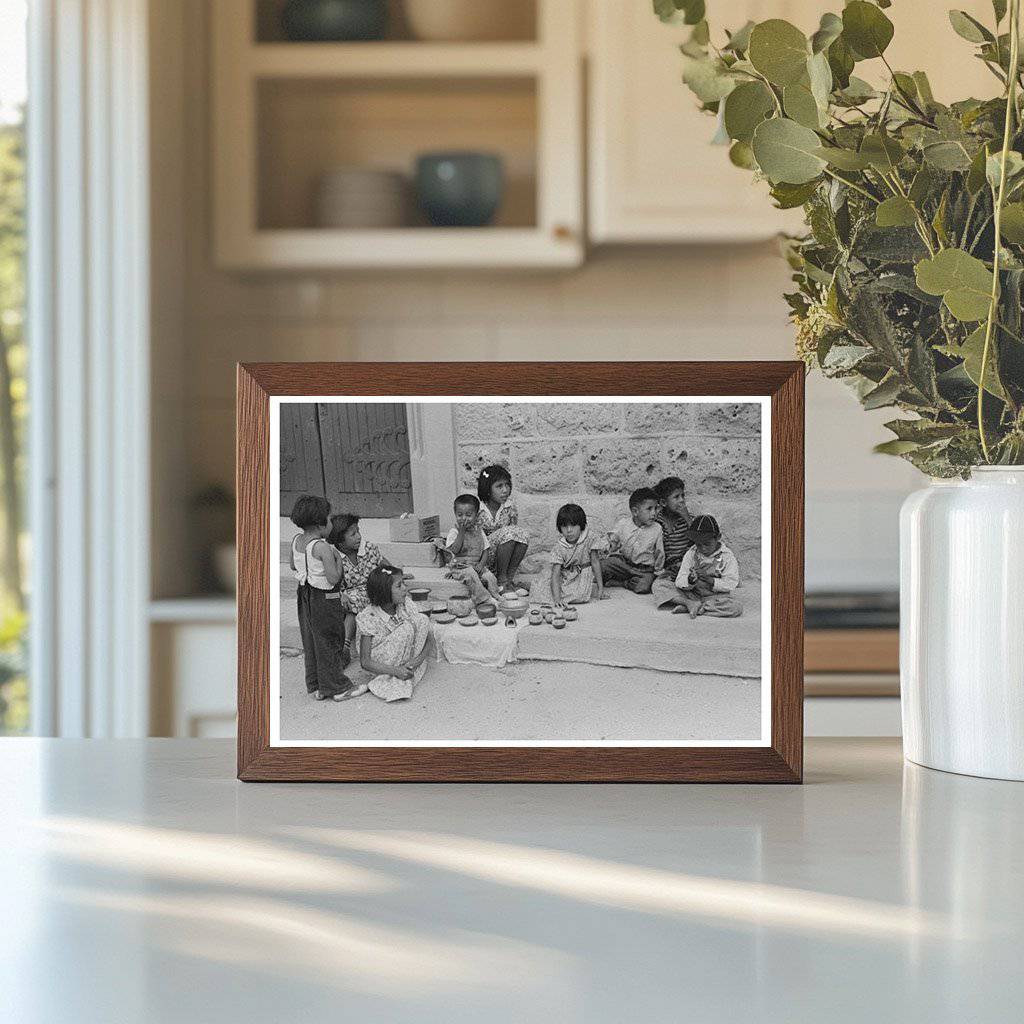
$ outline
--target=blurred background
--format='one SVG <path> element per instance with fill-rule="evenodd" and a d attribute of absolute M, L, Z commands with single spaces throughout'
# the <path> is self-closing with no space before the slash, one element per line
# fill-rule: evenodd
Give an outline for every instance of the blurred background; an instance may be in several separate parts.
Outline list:
<path fill-rule="evenodd" d="M 680 80 L 677 48 L 688 30 L 659 23 L 646 0 L 124 0 L 67 3 L 0 0 L 0 724 L 5 733 L 226 736 L 234 731 L 234 365 L 239 360 L 511 360 L 790 359 L 795 341 L 782 296 L 789 279 L 775 236 L 800 229 L 799 217 L 772 209 L 764 189 L 732 165 Z M 871 453 L 886 414 L 866 414 L 840 384 L 810 377 L 807 409 L 808 732 L 891 735 L 899 731 L 895 606 L 898 506 L 919 481 L 909 465 Z M 898 1 L 888 13 L 897 26 L 893 63 L 937 71 L 953 32 L 927 5 Z M 777 14 L 811 31 L 830 4 L 808 0 L 734 0 L 708 5 L 713 31 Z M 991 95 L 985 71 L 965 58 L 940 78 L 945 91 Z"/>

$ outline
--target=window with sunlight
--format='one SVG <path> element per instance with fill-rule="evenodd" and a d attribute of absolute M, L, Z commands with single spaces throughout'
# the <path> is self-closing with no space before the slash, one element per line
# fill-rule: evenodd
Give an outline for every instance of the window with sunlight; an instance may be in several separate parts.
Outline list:
<path fill-rule="evenodd" d="M 28 535 L 25 531 L 24 502 L 26 465 L 24 448 L 27 425 L 25 314 L 25 261 L 26 243 L 25 194 L 26 34 L 26 3 L 22 0 L 0 0 L 0 734 L 17 734 L 29 730 L 29 691 L 26 667 L 27 633 L 25 574 Z"/>

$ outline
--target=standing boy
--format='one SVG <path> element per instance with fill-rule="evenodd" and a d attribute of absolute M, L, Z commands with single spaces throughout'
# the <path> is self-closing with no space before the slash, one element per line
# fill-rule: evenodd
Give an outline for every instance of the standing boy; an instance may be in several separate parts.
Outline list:
<path fill-rule="evenodd" d="M 652 489 L 644 487 L 634 491 L 629 497 L 630 517 L 621 518 L 609 536 L 610 553 L 600 561 L 604 585 L 621 585 L 638 594 L 650 594 L 654 578 L 663 570 L 665 559 L 662 528 L 655 520 L 658 504 L 657 496 Z"/>
<path fill-rule="evenodd" d="M 670 610 L 674 605 L 681 603 L 675 581 L 683 557 L 692 545 L 690 534 L 691 517 L 685 501 L 685 486 L 682 478 L 671 476 L 661 480 L 654 489 L 659 501 L 659 508 L 655 518 L 662 528 L 665 559 L 663 572 L 653 581 L 652 590 L 658 609 Z"/>

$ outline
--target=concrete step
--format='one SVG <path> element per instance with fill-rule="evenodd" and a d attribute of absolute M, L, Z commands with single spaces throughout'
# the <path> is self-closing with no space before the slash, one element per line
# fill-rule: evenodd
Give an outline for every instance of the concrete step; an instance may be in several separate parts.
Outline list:
<path fill-rule="evenodd" d="M 549 625 L 529 626 L 524 619 L 518 632 L 517 659 L 523 661 L 536 660 L 651 669 L 668 672 L 756 678 L 761 674 L 759 588 L 741 588 L 736 595 L 744 604 L 744 616 L 728 620 L 700 617 L 695 620 L 655 609 L 650 596 L 639 596 L 618 588 L 609 590 L 609 600 L 577 606 L 579 618 L 559 631 Z M 281 646 L 301 649 L 295 609 L 295 581 L 282 574 Z M 430 601 L 466 594 L 464 588 L 454 581 L 442 579 L 439 567 L 417 573 L 417 581 L 431 587 Z"/>

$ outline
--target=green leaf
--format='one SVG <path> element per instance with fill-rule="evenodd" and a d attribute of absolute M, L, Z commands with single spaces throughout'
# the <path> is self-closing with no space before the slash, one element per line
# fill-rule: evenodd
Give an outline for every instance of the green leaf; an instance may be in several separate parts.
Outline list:
<path fill-rule="evenodd" d="M 828 63 L 827 56 L 823 54 L 817 54 L 809 58 L 807 62 L 807 73 L 810 90 L 821 113 L 820 123 L 825 124 L 827 120 L 828 105 L 833 83 L 832 73 Z"/>
<path fill-rule="evenodd" d="M 876 387 L 866 393 L 860 401 L 865 410 L 872 410 L 892 405 L 896 402 L 902 387 L 899 377 L 895 374 L 889 377 Z"/>
<path fill-rule="evenodd" d="M 830 165 L 846 171 L 862 170 L 871 166 L 870 160 L 861 153 L 835 147 L 818 147 L 815 154 L 826 161 Z"/>
<path fill-rule="evenodd" d="M 916 283 L 921 290 L 932 295 L 941 295 L 947 307 L 954 317 L 965 322 L 977 321 L 987 316 L 989 308 L 992 279 L 991 273 L 980 260 L 963 250 L 950 248 L 941 251 L 934 257 L 922 260 L 915 267 Z"/>
<path fill-rule="evenodd" d="M 994 191 L 998 189 L 1001 172 L 1002 151 L 1000 149 L 990 154 L 986 161 L 986 177 L 990 186 Z M 1006 181 L 1009 183 L 1019 176 L 1024 170 L 1024 157 L 1019 153 L 1013 150 L 1009 150 L 1006 155 Z"/>
<path fill-rule="evenodd" d="M 654 12 L 663 23 L 677 23 L 681 21 L 688 25 L 696 25 L 705 18 L 705 0 L 653 0 L 653 6 Z"/>
<path fill-rule="evenodd" d="M 746 53 L 749 47 L 750 37 L 752 30 L 756 23 L 752 21 L 747 21 L 742 27 L 731 34 L 728 41 L 723 48 L 738 53 Z"/>
<path fill-rule="evenodd" d="M 737 86 L 724 101 L 724 123 L 730 138 L 749 144 L 753 136 L 754 130 L 774 109 L 776 103 L 770 90 L 763 82 L 744 82 Z"/>
<path fill-rule="evenodd" d="M 852 0 L 843 10 L 843 37 L 855 55 L 864 60 L 881 56 L 893 38 L 894 30 L 892 22 L 873 4 L 860 0 Z"/>
<path fill-rule="evenodd" d="M 1016 244 L 1024 244 L 1024 202 L 1015 202 L 1004 205 L 1001 215 L 1001 235 L 1006 241 Z"/>
<path fill-rule="evenodd" d="M 722 100 L 736 87 L 736 81 L 717 59 L 683 56 L 683 81 L 701 102 L 707 104 Z"/>
<path fill-rule="evenodd" d="M 872 133 L 864 137 L 861 144 L 860 152 L 869 162 L 871 166 L 883 173 L 891 173 L 905 155 L 903 148 L 899 142 L 893 137 L 876 133 Z"/>
<path fill-rule="evenodd" d="M 986 183 L 986 163 L 988 156 L 988 143 L 975 154 L 971 161 L 966 180 L 966 186 L 968 191 L 972 196 L 977 194 Z"/>
<path fill-rule="evenodd" d="M 814 180 L 820 175 L 826 163 L 815 153 L 819 147 L 819 140 L 815 132 L 786 118 L 772 118 L 759 124 L 755 130 L 752 143 L 754 153 L 761 170 L 772 183 L 802 184 Z"/>
<path fill-rule="evenodd" d="M 961 143 L 950 141 L 940 141 L 925 145 L 922 150 L 924 158 L 927 162 L 938 169 L 950 171 L 960 171 L 967 170 L 971 164 L 971 159 Z"/>
<path fill-rule="evenodd" d="M 706 47 L 710 41 L 710 31 L 709 26 L 706 20 L 702 20 L 695 25 L 690 36 L 690 42 L 701 47 Z"/>
<path fill-rule="evenodd" d="M 899 440 L 912 441 L 919 443 L 929 443 L 950 438 L 959 435 L 964 428 L 958 423 L 942 423 L 920 418 L 918 419 L 899 419 L 888 422 L 884 426 L 895 434 Z"/>
<path fill-rule="evenodd" d="M 963 360 L 963 369 L 974 384 L 980 387 L 982 360 L 984 349 L 985 325 L 981 324 L 973 331 L 956 352 Z M 990 346 L 986 368 L 984 390 L 1005 402 L 1006 394 L 998 379 L 993 359 L 995 346 L 993 341 Z"/>
<path fill-rule="evenodd" d="M 1006 0 L 993 0 L 992 4 L 994 12 L 997 27 L 1005 17 L 1007 12 L 1007 4 Z"/>
<path fill-rule="evenodd" d="M 994 35 L 977 20 L 961 10 L 950 10 L 948 14 L 949 20 L 954 30 L 960 36 L 970 42 L 978 44 L 994 40 Z"/>
<path fill-rule="evenodd" d="M 811 37 L 811 45 L 812 53 L 819 54 L 828 48 L 841 34 L 843 27 L 842 19 L 834 13 L 826 13 L 821 16 L 819 28 Z"/>
<path fill-rule="evenodd" d="M 842 89 L 840 95 L 843 101 L 850 105 L 857 105 L 869 101 L 878 95 L 877 91 L 868 83 L 856 76 L 850 76 L 846 87 Z"/>
<path fill-rule="evenodd" d="M 818 187 L 818 181 L 816 180 L 807 183 L 795 184 L 781 182 L 773 185 L 770 194 L 777 208 L 782 209 L 793 209 L 804 205 L 815 193 Z"/>
<path fill-rule="evenodd" d="M 731 145 L 729 152 L 729 158 L 731 163 L 736 166 L 748 170 L 758 170 L 757 165 L 752 148 L 747 142 L 737 141 Z"/>
<path fill-rule="evenodd" d="M 915 209 L 910 200 L 902 196 L 893 196 L 880 203 L 875 209 L 875 222 L 877 226 L 882 228 L 914 225 L 917 218 Z"/>
<path fill-rule="evenodd" d="M 811 129 L 821 128 L 820 112 L 817 102 L 808 87 L 798 83 L 786 86 L 783 91 L 783 107 L 786 115 L 798 124 Z"/>
<path fill-rule="evenodd" d="M 828 47 L 827 52 L 829 64 L 836 87 L 843 90 L 849 85 L 855 65 L 854 56 L 841 35 Z"/>
<path fill-rule="evenodd" d="M 751 33 L 747 57 L 757 70 L 770 82 L 781 87 L 797 82 L 805 72 L 809 49 L 808 41 L 801 31 L 793 25 L 781 19 L 770 19 L 755 26 Z"/>
<path fill-rule="evenodd" d="M 908 192 L 908 197 L 919 209 L 935 187 L 937 176 L 933 170 L 925 165 L 915 174 Z"/>
<path fill-rule="evenodd" d="M 912 76 L 916 86 L 918 96 L 927 104 L 934 103 L 934 98 L 930 84 L 926 73 L 922 71 L 915 71 Z"/>
<path fill-rule="evenodd" d="M 900 456 L 912 451 L 914 451 L 920 447 L 919 442 L 895 439 L 878 444 L 873 447 L 873 453 Z"/>

